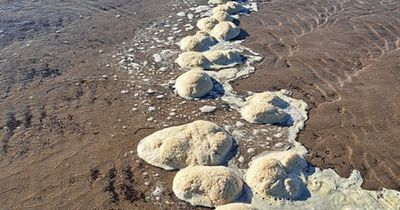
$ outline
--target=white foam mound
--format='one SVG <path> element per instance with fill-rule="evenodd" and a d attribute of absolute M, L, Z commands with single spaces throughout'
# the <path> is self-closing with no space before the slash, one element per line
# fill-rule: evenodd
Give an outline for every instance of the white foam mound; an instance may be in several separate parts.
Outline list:
<path fill-rule="evenodd" d="M 145 138 L 140 142 L 137 148 L 138 156 L 149 164 L 168 170 L 180 169 L 192 165 L 218 165 L 225 162 L 233 147 L 233 140 L 229 134 L 216 124 L 208 121 L 194 121 L 194 122 L 179 126 L 167 128 L 156 132 Z"/>
<path fill-rule="evenodd" d="M 210 32 L 219 22 L 218 20 L 213 17 L 204 17 L 206 18 L 199 19 L 196 25 L 199 29 L 203 31 Z"/>
<path fill-rule="evenodd" d="M 183 169 L 178 172 L 174 178 L 173 183 L 173 193 L 180 199 L 186 201 L 196 206 L 201 206 L 212 207 L 226 204 L 232 202 L 238 198 L 242 192 L 243 182 L 241 178 L 229 168 L 222 166 L 196 166 Z"/>
<path fill-rule="evenodd" d="M 224 4 L 230 1 L 231 0 L 209 0 L 208 3 L 209 4 Z"/>
<path fill-rule="evenodd" d="M 192 52 L 186 52 L 179 54 L 178 58 L 176 59 L 176 63 L 182 67 L 185 68 L 205 68 L 205 67 L 210 65 L 209 61 L 205 58 L 203 54 L 199 52 L 195 52 L 191 51 Z"/>
<path fill-rule="evenodd" d="M 202 70 L 197 69 L 193 69 L 186 72 L 181 75 L 176 79 L 175 86 L 176 91 L 179 96 L 190 99 L 193 98 L 200 98 L 208 94 L 213 88 L 213 83 L 210 77 L 207 73 Z"/>
<path fill-rule="evenodd" d="M 242 57 L 239 51 L 233 50 L 210 50 L 212 51 L 207 51 L 202 54 L 207 58 L 207 59 L 213 66 L 213 68 L 217 68 L 230 67 L 242 63 Z"/>
<path fill-rule="evenodd" d="M 230 14 L 224 11 L 216 11 L 211 17 L 216 19 L 217 20 L 221 22 L 222 21 L 233 21 L 234 19 Z"/>
<path fill-rule="evenodd" d="M 239 36 L 241 29 L 238 27 L 233 23 L 228 21 L 222 21 L 215 25 L 211 31 L 210 30 L 209 34 L 220 42 L 227 41 L 231 40 Z"/>
<path fill-rule="evenodd" d="M 180 45 L 181 50 L 186 51 L 204 51 L 208 50 L 210 46 L 214 45 L 216 42 L 207 32 L 199 31 L 195 34 L 196 35 L 186 37 L 181 40 L 179 45 Z"/>
<path fill-rule="evenodd" d="M 277 199 L 288 199 L 290 200 L 295 199 L 300 195 L 302 180 L 298 177 L 302 170 L 307 165 L 305 160 L 301 156 L 294 152 L 277 152 L 257 159 L 252 162 L 246 174 L 246 180 L 255 195 L 264 200 L 272 201 Z"/>
<path fill-rule="evenodd" d="M 230 203 L 232 204 L 221 205 L 223 206 L 219 206 L 214 210 L 255 210 L 257 209 L 248 204 L 242 203 Z"/>
<path fill-rule="evenodd" d="M 209 70 L 210 69 L 218 69 L 232 67 L 236 65 L 241 64 L 243 61 L 242 57 L 239 51 L 233 50 L 209 50 L 211 51 L 206 51 L 202 53 L 198 52 L 185 52 L 179 55 L 176 61 L 182 68 L 200 68 Z"/>
<path fill-rule="evenodd" d="M 232 1 L 230 1 L 225 4 L 219 5 L 212 10 L 212 12 L 213 14 L 217 12 L 222 11 L 226 12 L 230 14 L 235 14 L 244 11 L 245 9 L 240 3 Z"/>
<path fill-rule="evenodd" d="M 240 111 L 242 118 L 251 123 L 268 124 L 275 124 L 284 125 L 287 121 L 289 116 L 284 110 L 283 106 L 285 102 L 274 92 L 264 92 L 262 93 L 257 93 L 247 98 L 245 104 L 241 107 Z"/>

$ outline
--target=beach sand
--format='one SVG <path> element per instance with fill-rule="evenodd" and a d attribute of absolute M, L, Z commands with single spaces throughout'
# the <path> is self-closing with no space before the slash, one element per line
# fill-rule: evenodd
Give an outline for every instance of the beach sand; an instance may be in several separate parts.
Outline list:
<path fill-rule="evenodd" d="M 180 114 L 167 125 L 178 125 L 198 119 L 210 119 L 220 124 L 234 123 L 240 119 L 239 114 L 224 107 L 222 102 L 214 102 L 219 107 L 214 113 L 190 116 L 203 105 L 202 101 L 185 104 L 170 93 L 165 93 L 165 98 L 160 101 L 153 96 L 166 90 L 157 86 L 143 85 L 141 94 L 149 88 L 155 89 L 144 102 L 131 94 L 138 86 L 127 72 L 121 72 L 117 58 L 111 57 L 123 49 L 125 53 L 138 36 L 152 36 L 148 34 L 141 35 L 140 30 L 151 25 L 158 19 L 172 15 L 174 20 L 177 13 L 186 8 L 186 2 L 152 0 L 140 1 L 74 1 L 68 2 L 40 1 L 33 3 L 26 1 L 0 1 L 0 109 L 1 142 L 0 157 L 0 208 L 9 209 L 201 209 L 176 199 L 170 188 L 175 172 L 167 172 L 149 165 L 136 156 L 136 145 L 146 136 L 162 128 L 172 111 Z M 365 180 L 363 187 L 370 189 L 389 188 L 399 190 L 400 164 L 398 135 L 399 119 L 399 56 L 399 3 L 382 3 L 371 1 L 364 3 L 329 3 L 302 1 L 260 1 L 260 11 L 240 19 L 240 25 L 248 34 L 244 44 L 264 56 L 263 62 L 257 65 L 255 74 L 234 84 L 237 92 L 288 89 L 294 92 L 294 97 L 305 100 L 311 107 L 310 118 L 298 139 L 310 149 L 309 161 L 320 168 L 334 168 L 340 175 L 348 176 L 352 169 L 360 170 Z M 137 60 L 152 60 L 152 55 L 161 49 L 150 49 L 137 55 Z M 148 105 L 166 107 L 166 112 L 148 113 Z M 169 186 L 162 190 L 161 201 L 152 192 L 159 186 Z M 168 72 L 149 78 L 156 82 L 158 78 L 164 79 Z M 244 165 L 250 161 L 251 156 L 245 156 Z M 194 32 L 188 31 L 178 34 L 184 36 Z M 220 117 L 221 113 L 228 113 L 229 117 Z M 157 120 L 149 123 L 149 116 Z M 261 152 L 263 148 L 256 148 L 256 153 Z M 278 141 L 272 140 L 271 146 Z"/>

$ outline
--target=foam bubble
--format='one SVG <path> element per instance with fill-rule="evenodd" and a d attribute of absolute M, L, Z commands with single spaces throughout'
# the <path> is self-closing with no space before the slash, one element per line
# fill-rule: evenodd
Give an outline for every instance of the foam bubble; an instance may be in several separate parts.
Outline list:
<path fill-rule="evenodd" d="M 232 204 L 221 205 L 223 206 L 219 206 L 214 210 L 255 210 L 257 209 L 248 204 L 242 203 L 230 203 Z"/>
<path fill-rule="evenodd" d="M 198 120 L 184 125 L 162 129 L 141 140 L 137 148 L 138 156 L 149 164 L 168 170 L 180 169 L 192 165 L 219 165 L 226 161 L 233 147 L 233 140 L 229 134 L 216 124 L 211 122 Z"/>
<path fill-rule="evenodd" d="M 199 19 L 196 25 L 199 29 L 203 31 L 210 32 L 219 22 L 218 20 L 213 17 L 204 17 L 206 18 Z"/>
<path fill-rule="evenodd" d="M 213 83 L 209 75 L 202 70 L 194 69 L 188 71 L 181 75 L 176 79 L 175 86 L 176 91 L 178 95 L 184 98 L 200 98 L 208 94 L 213 88 Z"/>
<path fill-rule="evenodd" d="M 231 14 L 235 14 L 245 10 L 245 9 L 242 5 L 237 2 L 231 1 L 230 1 L 225 4 L 219 5 L 217 7 L 213 8 L 212 12 L 213 14 L 219 12 L 219 11 L 223 11 L 228 13 Z"/>
<path fill-rule="evenodd" d="M 221 42 L 231 40 L 239 36 L 241 29 L 238 27 L 233 23 L 228 21 L 222 21 L 215 25 L 213 29 L 209 32 L 211 36 L 212 36 Z"/>
<path fill-rule="evenodd" d="M 207 32 L 199 31 L 195 34 L 196 35 L 186 37 L 181 40 L 180 45 L 181 50 L 186 51 L 204 51 L 209 49 L 210 47 L 211 46 L 215 44 L 216 42 Z"/>
<path fill-rule="evenodd" d="M 232 202 L 238 198 L 242 192 L 243 182 L 241 178 L 229 168 L 222 166 L 195 166 L 183 169 L 178 172 L 174 178 L 173 183 L 173 193 L 180 199 L 186 201 L 194 205 L 199 206 L 214 207 Z"/>
<path fill-rule="evenodd" d="M 234 19 L 230 14 L 224 11 L 218 11 L 214 13 L 211 17 L 212 17 L 221 22 L 222 21 L 233 21 Z"/>
<path fill-rule="evenodd" d="M 270 124 L 275 124 L 284 125 L 289 117 L 287 113 L 284 111 L 283 107 L 285 102 L 272 92 L 265 92 L 261 93 L 257 93 L 247 98 L 245 103 L 240 110 L 241 116 L 247 121 L 251 123 Z"/>
<path fill-rule="evenodd" d="M 272 202 L 277 198 L 280 199 L 295 199 L 299 195 L 300 189 L 300 179 L 296 179 L 296 177 L 289 176 L 289 175 L 285 168 L 280 161 L 270 157 L 260 157 L 252 162 L 246 174 L 246 180 L 248 184 L 257 197 Z"/>

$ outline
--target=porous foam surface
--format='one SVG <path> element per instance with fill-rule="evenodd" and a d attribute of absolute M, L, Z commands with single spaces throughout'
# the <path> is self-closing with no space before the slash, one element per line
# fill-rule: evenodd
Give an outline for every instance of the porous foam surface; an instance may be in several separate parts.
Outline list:
<path fill-rule="evenodd" d="M 216 69 L 230 67 L 239 64 L 241 64 L 243 59 L 239 51 L 233 50 L 211 50 L 203 53 L 203 54 L 212 65 L 212 68 Z"/>
<path fill-rule="evenodd" d="M 255 208 L 248 204 L 242 203 L 229 203 L 231 204 L 221 205 L 223 206 L 219 206 L 214 210 L 256 210 Z"/>
<path fill-rule="evenodd" d="M 204 17 L 206 18 L 199 19 L 196 25 L 199 29 L 203 31 L 210 32 L 219 22 L 216 18 L 212 17 Z"/>
<path fill-rule="evenodd" d="M 202 53 L 198 52 L 185 52 L 180 54 L 176 60 L 177 63 L 183 68 L 194 68 L 211 69 L 215 69 L 228 68 L 242 63 L 243 61 L 242 57 L 239 51 L 235 50 L 210 50 Z"/>
<path fill-rule="evenodd" d="M 221 22 L 222 21 L 233 21 L 234 19 L 230 14 L 224 11 L 218 11 L 214 13 L 211 17 L 212 17 Z"/>
<path fill-rule="evenodd" d="M 228 2 L 231 0 L 209 0 L 208 3 L 209 4 L 223 4 Z"/>
<path fill-rule="evenodd" d="M 198 31 L 195 35 L 186 37 L 181 40 L 179 46 L 180 44 L 180 49 L 184 51 L 205 51 L 209 49 L 210 47 L 216 43 L 216 40 L 210 36 L 209 35 L 207 32 L 202 31 Z"/>
<path fill-rule="evenodd" d="M 196 166 L 183 169 L 178 172 L 174 178 L 173 183 L 173 193 L 180 199 L 186 201 L 194 205 L 199 206 L 214 207 L 232 202 L 240 196 L 243 186 L 243 181 L 232 169 L 222 166 Z"/>
<path fill-rule="evenodd" d="M 199 120 L 183 125 L 163 129 L 154 133 L 140 141 L 137 147 L 138 156 L 149 164 L 168 170 L 181 169 L 193 165 L 218 165 L 225 162 L 234 145 L 232 137 L 216 124 L 208 121 L 203 121 Z"/>
<path fill-rule="evenodd" d="M 242 5 L 237 2 L 231 1 L 228 2 L 224 4 L 216 6 L 218 7 L 213 8 L 212 13 L 215 13 L 219 11 L 223 11 L 228 13 L 231 14 L 235 14 L 245 10 L 245 9 Z"/>
<path fill-rule="evenodd" d="M 272 124 L 285 125 L 289 117 L 289 115 L 284 111 L 284 107 L 286 107 L 287 103 L 281 99 L 280 99 L 278 95 L 272 92 L 264 92 L 262 93 L 257 93 L 247 98 L 245 104 L 240 110 L 242 118 L 251 123 Z"/>
<path fill-rule="evenodd" d="M 176 59 L 176 63 L 178 63 L 178 65 L 184 68 L 205 68 L 206 66 L 210 66 L 210 65 L 209 61 L 205 58 L 203 54 L 199 52 L 195 52 L 191 51 L 192 52 L 186 52 L 179 54 L 178 58 Z"/>
<path fill-rule="evenodd" d="M 263 200 L 272 201 L 279 199 L 286 199 L 290 200 L 295 199 L 299 196 L 301 190 L 300 188 L 302 180 L 294 175 L 296 174 L 289 174 L 292 172 L 298 172 L 293 169 L 291 164 L 285 165 L 279 160 L 269 156 L 265 156 L 257 159 L 252 162 L 246 174 L 246 181 L 252 190 L 255 195 Z M 303 159 L 299 156 L 293 156 L 291 162 L 299 161 L 295 158 Z M 290 162 L 284 162 L 289 164 Z"/>
<path fill-rule="evenodd" d="M 177 78 L 175 84 L 175 89 L 178 95 L 184 98 L 200 98 L 208 94 L 213 88 L 213 83 L 209 75 L 202 70 L 197 69 L 193 69 L 184 73 Z"/>
<path fill-rule="evenodd" d="M 222 21 L 215 25 L 209 33 L 209 34 L 220 42 L 227 41 L 231 40 L 239 36 L 241 30 L 240 29 L 240 28 L 233 23 L 228 21 Z"/>

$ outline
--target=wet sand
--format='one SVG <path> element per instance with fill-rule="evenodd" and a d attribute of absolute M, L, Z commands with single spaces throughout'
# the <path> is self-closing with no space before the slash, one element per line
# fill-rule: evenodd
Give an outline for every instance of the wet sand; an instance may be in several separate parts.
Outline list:
<path fill-rule="evenodd" d="M 155 130 L 141 126 L 146 119 L 143 115 L 131 112 L 130 96 L 120 94 L 121 89 L 125 88 L 124 80 L 112 77 L 119 71 L 111 59 L 110 53 L 131 39 L 135 32 L 160 17 L 170 14 L 173 1 L 122 1 L 35 1 L 0 1 L 0 87 L 0 106 L 2 111 L 0 117 L 1 132 L 0 167 L 0 209 L 154 209 L 154 203 L 144 202 L 145 187 L 142 174 L 149 166 L 134 161 L 138 158 L 128 152 L 136 149 L 137 141 Z M 186 209 L 191 209 L 184 203 L 180 203 L 170 192 L 168 196 Z M 102 75 L 110 75 L 105 79 Z"/>
<path fill-rule="evenodd" d="M 175 14 L 181 10 L 171 10 L 175 1 L 104 1 L 40 2 L 33 4 L 27 1 L 0 1 L 0 47 L 0 87 L 1 129 L 0 172 L 0 207 L 7 209 L 199 209 L 177 199 L 170 188 L 175 172 L 167 172 L 144 163 L 136 156 L 136 146 L 141 139 L 163 127 L 173 107 L 179 115 L 167 124 L 178 125 L 198 119 L 210 119 L 220 124 L 233 123 L 239 120 L 239 114 L 225 107 L 221 102 L 214 102 L 219 107 L 215 113 L 204 115 L 192 114 L 205 103 L 200 101 L 187 104 L 173 96 L 168 88 L 146 85 L 140 88 L 143 92 L 152 87 L 158 93 L 169 91 L 161 101 L 154 98 L 154 94 L 147 94 L 146 102 L 130 93 L 120 94 L 124 90 L 139 89 L 138 78 L 120 70 L 118 59 L 111 56 L 128 47 L 140 37 L 150 37 L 155 34 L 141 34 L 141 30 L 160 18 Z M 398 146 L 396 124 L 397 81 L 399 52 L 396 38 L 400 33 L 396 14 L 400 5 L 379 6 L 373 10 L 366 9 L 375 5 L 344 3 L 342 7 L 333 1 L 335 7 L 321 3 L 310 5 L 329 16 L 325 24 L 323 15 L 316 21 L 317 12 L 309 7 L 309 1 L 289 2 L 260 2 L 261 11 L 240 19 L 241 25 L 249 34 L 244 43 L 264 56 L 264 61 L 258 65 L 256 73 L 248 79 L 238 82 L 235 88 L 239 91 L 255 91 L 276 90 L 284 88 L 294 91 L 296 98 L 301 98 L 313 106 L 306 130 L 298 139 L 311 149 L 310 161 L 322 168 L 332 167 L 344 176 L 353 168 L 360 169 L 366 179 L 365 187 L 373 189 L 384 187 L 399 189 L 399 156 L 394 152 Z M 390 30 L 384 36 L 387 44 L 364 24 L 369 20 L 380 34 L 385 32 L 378 29 L 383 25 Z M 152 55 L 160 49 L 147 49 L 142 53 L 138 53 L 138 60 L 152 60 Z M 163 193 L 161 202 L 151 195 L 155 186 L 169 186 Z M 167 109 L 156 113 L 148 113 L 147 107 L 161 105 Z M 165 81 L 165 75 L 172 72 L 152 75 L 154 82 Z M 256 153 L 266 150 L 254 141 Z M 354 32 L 350 19 L 357 22 L 359 26 Z M 346 140 L 346 136 L 357 137 L 357 142 Z M 378 19 L 372 18 L 370 12 L 380 14 Z M 345 148 L 350 148 L 354 155 L 344 153 Z M 247 164 L 251 156 L 246 156 L 243 165 Z M 246 153 L 246 145 L 241 145 L 242 153 Z M 157 121 L 148 122 L 149 117 L 154 117 Z M 329 139 L 334 131 L 337 139 Z M 181 0 L 180 8 L 185 8 L 185 3 Z M 372 128 L 386 132 L 371 132 Z M 180 36 L 193 33 L 182 32 Z M 138 104 L 137 111 L 131 108 Z M 378 147 L 375 138 L 380 139 Z"/>
<path fill-rule="evenodd" d="M 399 112 L 400 64 L 399 60 L 400 52 L 400 12 L 400 3 L 395 1 L 289 1 L 273 1 L 261 3 L 261 11 L 241 19 L 241 25 L 250 35 L 244 43 L 266 58 L 258 65 L 256 73 L 249 78 L 235 83 L 236 90 L 245 90 L 258 91 L 288 89 L 295 93 L 295 97 L 303 99 L 311 106 L 310 117 L 305 129 L 298 138 L 310 151 L 309 161 L 316 166 L 322 168 L 333 168 L 340 176 L 348 177 L 353 168 L 359 170 L 364 178 L 363 187 L 367 189 L 379 189 L 383 187 L 400 190 L 400 169 Z"/>

